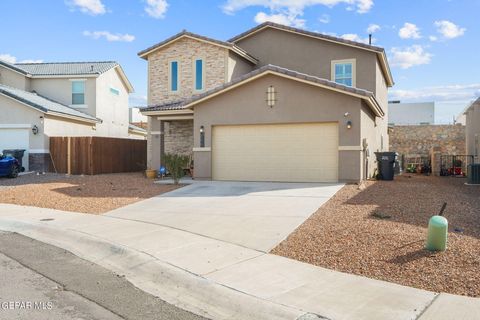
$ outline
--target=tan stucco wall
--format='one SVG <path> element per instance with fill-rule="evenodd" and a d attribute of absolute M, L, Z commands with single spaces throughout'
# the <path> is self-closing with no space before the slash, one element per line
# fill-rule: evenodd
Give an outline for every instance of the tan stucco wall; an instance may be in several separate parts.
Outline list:
<path fill-rule="evenodd" d="M 356 87 L 368 90 L 376 94 L 376 66 L 377 60 L 376 53 L 356 48 L 317 39 L 275 29 L 267 28 L 235 43 L 261 61 L 258 66 L 272 64 L 327 79 L 331 79 L 331 60 L 356 59 Z"/>
<path fill-rule="evenodd" d="M 39 94 L 66 105 L 72 105 L 72 82 L 69 80 L 75 79 L 75 77 L 70 78 L 39 78 L 31 79 L 31 90 L 35 91 Z M 86 78 L 78 77 L 78 79 L 86 79 L 85 86 L 85 104 L 89 107 L 85 109 L 78 109 L 81 111 L 89 114 L 95 116 L 96 112 L 96 78 Z"/>
<path fill-rule="evenodd" d="M 29 79 L 25 76 L 2 66 L 0 66 L 0 84 L 24 90 L 30 90 L 30 79 Z"/>
<path fill-rule="evenodd" d="M 128 90 L 115 69 L 111 69 L 98 77 L 96 81 L 96 117 L 102 119 L 103 123 L 97 124 L 96 136 L 110 137 L 127 138 L 129 134 L 128 132 L 129 120 L 128 97 L 129 95 Z M 113 87 L 121 92 L 118 96 L 111 93 L 110 88 Z"/>
<path fill-rule="evenodd" d="M 29 138 L 30 149 L 41 150 L 47 149 L 46 142 L 44 135 L 44 125 L 41 118 L 44 114 L 14 100 L 0 94 L 0 112 L 1 118 L 0 125 L 22 124 L 30 125 L 32 128 L 35 124 L 39 129 L 39 134 L 34 135 L 30 129 Z"/>
<path fill-rule="evenodd" d="M 480 106 L 472 106 L 468 111 L 466 115 L 466 150 L 467 154 L 480 156 L 480 154 L 475 154 L 475 151 L 480 152 Z M 477 141 L 477 146 L 474 145 Z M 479 138 L 475 138 L 476 135 Z"/>
<path fill-rule="evenodd" d="M 229 52 L 228 61 L 228 71 L 227 80 L 228 82 L 248 73 L 253 70 L 254 66 L 241 57 L 236 54 L 232 52 Z"/>
<path fill-rule="evenodd" d="M 339 147 L 359 148 L 361 141 L 361 100 L 347 95 L 320 88 L 272 75 L 267 75 L 195 106 L 194 111 L 194 147 L 200 147 L 199 128 L 203 125 L 205 129 L 205 147 L 211 147 L 211 138 L 212 126 L 217 125 L 242 124 L 300 123 L 315 122 L 339 122 Z M 357 181 L 361 179 L 360 151 L 345 150 L 339 152 L 339 180 Z M 194 152 L 195 170 L 195 177 L 207 179 L 211 178 L 211 152 Z M 269 85 L 273 85 L 278 93 L 276 105 L 272 108 L 268 107 L 265 102 L 265 92 Z M 348 119 L 354 123 L 352 129 L 346 129 L 346 119 L 344 115 L 347 111 L 349 115 Z"/>
<path fill-rule="evenodd" d="M 194 90 L 194 60 L 200 58 L 204 59 L 204 86 L 206 91 L 226 82 L 227 75 L 228 49 L 189 38 L 182 38 L 167 46 L 151 53 L 148 57 L 148 73 L 149 77 L 148 104 L 159 104 L 171 101 L 175 101 L 189 97 L 194 94 L 199 92 Z M 178 61 L 179 73 L 179 87 L 177 92 L 171 92 L 169 84 L 169 65 L 171 61 Z"/>

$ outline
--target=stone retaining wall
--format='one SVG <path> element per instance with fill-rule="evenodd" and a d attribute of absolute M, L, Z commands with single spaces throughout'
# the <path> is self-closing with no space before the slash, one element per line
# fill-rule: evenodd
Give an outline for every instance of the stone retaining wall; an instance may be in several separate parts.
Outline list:
<path fill-rule="evenodd" d="M 394 151 L 404 155 L 413 156 L 429 156 L 432 148 L 437 147 L 440 153 L 454 155 L 462 155 L 466 153 L 465 130 L 465 126 L 459 125 L 410 125 L 406 126 L 392 126 L 389 131 L 390 151 Z"/>

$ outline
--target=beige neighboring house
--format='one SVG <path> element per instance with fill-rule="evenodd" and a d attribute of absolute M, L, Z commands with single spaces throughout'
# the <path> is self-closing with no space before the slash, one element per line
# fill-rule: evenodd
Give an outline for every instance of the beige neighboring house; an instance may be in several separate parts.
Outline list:
<path fill-rule="evenodd" d="M 0 60 L 0 152 L 5 149 L 26 149 L 23 164 L 27 170 L 46 171 L 50 162 L 49 149 L 49 137 L 58 136 L 95 136 L 125 138 L 143 138 L 145 134 L 144 129 L 129 125 L 128 97 L 133 88 L 119 64 L 114 62 L 41 63 L 11 64 Z"/>
<path fill-rule="evenodd" d="M 466 149 L 467 155 L 474 155 L 477 161 L 479 160 L 480 152 L 480 98 L 477 98 L 464 112 L 465 116 L 466 128 Z"/>
<path fill-rule="evenodd" d="M 247 181 L 321 182 L 358 181 L 373 176 L 376 166 L 374 151 L 388 151 L 388 110 L 387 91 L 393 81 L 384 49 L 373 46 L 267 22 L 226 41 L 221 41 L 184 31 L 139 53 L 140 57 L 148 61 L 148 107 L 141 110 L 148 118 L 148 165 L 158 169 L 165 153 L 177 153 L 194 156 L 194 177 L 200 179 Z"/>

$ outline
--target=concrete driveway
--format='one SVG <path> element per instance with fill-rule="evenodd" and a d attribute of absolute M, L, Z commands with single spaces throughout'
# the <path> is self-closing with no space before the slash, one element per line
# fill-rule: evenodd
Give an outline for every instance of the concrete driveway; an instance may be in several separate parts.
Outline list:
<path fill-rule="evenodd" d="M 284 239 L 339 190 L 344 184 L 267 183 L 249 182 L 223 182 L 201 181 L 174 191 L 109 212 L 107 216 L 156 224 L 174 228 L 235 244 L 264 252 L 268 252 Z"/>

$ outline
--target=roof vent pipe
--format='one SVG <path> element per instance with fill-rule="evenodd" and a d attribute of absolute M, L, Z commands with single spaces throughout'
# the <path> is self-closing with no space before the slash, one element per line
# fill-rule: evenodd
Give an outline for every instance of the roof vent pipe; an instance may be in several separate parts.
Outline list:
<path fill-rule="evenodd" d="M 93 73 L 94 70 L 94 66 L 92 64 L 91 66 L 91 70 Z"/>
<path fill-rule="evenodd" d="M 372 45 L 372 35 L 370 32 L 369 37 L 369 45 Z"/>

